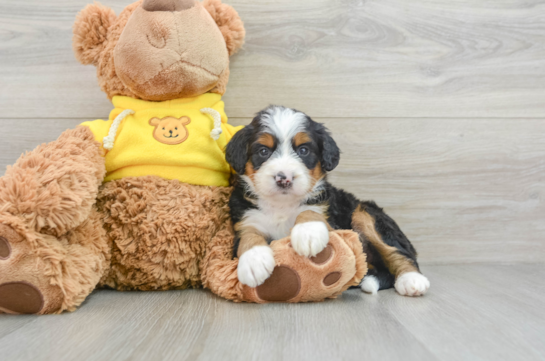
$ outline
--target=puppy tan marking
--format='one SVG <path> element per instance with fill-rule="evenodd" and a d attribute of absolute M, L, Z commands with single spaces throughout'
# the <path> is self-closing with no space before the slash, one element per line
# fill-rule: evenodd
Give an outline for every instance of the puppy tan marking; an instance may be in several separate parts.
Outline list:
<path fill-rule="evenodd" d="M 399 253 L 397 248 L 385 244 L 375 229 L 375 222 L 373 218 L 359 206 L 353 214 L 352 219 L 352 223 L 353 229 L 363 233 L 367 239 L 375 248 L 381 256 L 385 264 L 389 270 L 396 278 L 405 273 L 410 272 L 419 272 L 418 268 L 414 266 L 412 261 Z"/>
<path fill-rule="evenodd" d="M 257 140 L 257 143 L 261 144 L 269 148 L 273 148 L 275 144 L 275 142 L 273 137 L 271 134 L 265 133 L 266 134 L 262 134 Z"/>
<path fill-rule="evenodd" d="M 246 226 L 242 226 L 240 222 L 234 226 L 236 232 L 239 232 L 240 238 L 239 248 L 237 254 L 239 258 L 244 253 L 249 250 L 255 246 L 268 246 L 268 242 L 263 234 L 253 227 Z"/>
<path fill-rule="evenodd" d="M 293 139 L 295 146 L 297 147 L 303 144 L 311 142 L 312 140 L 306 132 L 300 132 L 296 134 Z"/>
<path fill-rule="evenodd" d="M 240 242 L 238 250 L 239 262 L 237 269 L 237 274 L 240 282 L 251 287 L 256 287 L 264 283 L 274 271 L 275 265 L 274 255 L 265 238 L 259 231 L 252 227 L 248 227 L 241 226 L 239 222 L 235 227 L 240 236 Z"/>
<path fill-rule="evenodd" d="M 301 212 L 297 217 L 295 222 L 296 226 L 298 224 L 309 222 L 323 222 L 327 227 L 328 231 L 334 231 L 334 230 L 329 224 L 327 221 L 326 217 L 324 215 L 311 210 L 308 210 Z"/>
<path fill-rule="evenodd" d="M 245 168 L 245 175 L 246 175 L 252 179 L 252 181 L 254 180 L 255 170 L 251 162 L 247 162 Z"/>
<path fill-rule="evenodd" d="M 313 179 L 312 187 L 314 187 L 314 186 L 317 182 L 325 177 L 325 173 L 324 173 L 320 162 L 318 162 L 316 166 L 310 170 L 310 174 L 312 179 Z"/>

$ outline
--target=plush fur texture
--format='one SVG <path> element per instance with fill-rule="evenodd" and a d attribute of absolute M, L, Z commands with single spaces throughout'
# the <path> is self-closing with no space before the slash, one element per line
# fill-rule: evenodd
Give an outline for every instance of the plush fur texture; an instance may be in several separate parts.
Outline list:
<path fill-rule="evenodd" d="M 94 139 L 93 135 L 87 127 L 79 127 L 74 130 L 69 130 L 63 133 L 56 141 L 39 146 L 33 151 L 22 155 L 13 166 L 7 168 L 5 175 L 0 178 L 0 213 L 7 213 L 18 216 L 27 226 L 30 230 L 54 236 L 60 236 L 75 228 L 88 218 L 105 174 L 104 160 L 99 145 Z"/>
<path fill-rule="evenodd" d="M 237 13 L 232 7 L 222 3 L 220 0 L 203 0 L 203 5 L 210 14 L 218 26 L 225 40 L 229 55 L 235 54 L 244 44 L 245 32 L 244 26 L 240 18 Z"/>
<path fill-rule="evenodd" d="M 141 99 L 162 101 L 184 96 L 195 96 L 207 91 L 224 94 L 229 76 L 229 62 L 228 55 L 232 55 L 241 48 L 244 42 L 245 32 L 242 21 L 234 9 L 218 0 L 210 0 L 200 3 L 189 9 L 173 13 L 171 17 L 161 12 L 149 12 L 141 8 L 141 0 L 128 6 L 116 17 L 112 10 L 99 4 L 88 5 L 78 16 L 74 25 L 73 47 L 77 58 L 82 64 L 92 64 L 97 66 L 97 76 L 100 87 L 111 98 L 116 95 L 121 95 Z M 170 49 L 170 54 L 177 52 L 187 54 L 191 59 L 171 59 L 172 65 L 160 71 L 155 69 L 156 65 L 148 62 L 131 62 L 131 59 L 156 59 L 162 52 L 166 54 Z M 124 46 L 118 46 L 122 33 L 134 12 L 142 14 L 140 21 L 122 42 Z M 114 61 L 116 49 L 126 53 L 127 61 L 117 69 Z M 170 30 L 178 28 L 182 32 L 195 35 L 179 43 Z M 149 39 L 149 46 L 141 46 L 142 42 L 136 42 L 134 46 L 130 46 L 136 31 Z M 215 65 L 206 66 L 205 70 L 195 67 L 203 59 L 210 59 Z M 150 70 L 154 74 L 141 83 L 135 82 L 139 73 L 150 74 Z M 222 50 L 219 41 L 223 43 L 225 55 L 210 56 L 210 52 L 216 53 Z M 208 22 L 217 24 L 215 28 L 202 25 Z M 199 36 L 201 31 L 212 32 L 209 36 Z M 212 34 L 218 33 L 219 38 Z M 178 44 L 183 47 L 189 48 L 178 48 Z M 212 37 L 217 40 L 211 42 Z"/>
<path fill-rule="evenodd" d="M 92 64 L 96 65 L 97 62 L 106 42 L 109 28 L 116 21 L 116 15 L 112 9 L 98 3 L 94 3 L 86 6 L 77 16 L 73 31 L 73 47 L 74 53 L 78 61 L 85 65 Z"/>
<path fill-rule="evenodd" d="M 155 290 L 178 289 L 201 286 L 202 262 L 207 252 L 207 240 L 213 239 L 229 222 L 228 201 L 231 188 L 199 186 L 182 183 L 176 180 L 167 180 L 152 176 L 147 177 L 127 178 L 107 183 L 101 188 L 97 204 L 98 208 L 105 216 L 104 220 L 107 233 L 112 242 L 112 262 L 109 274 L 105 275 L 101 283 L 112 288 L 123 290 Z M 229 238 L 232 244 L 232 234 L 228 234 Z"/>
<path fill-rule="evenodd" d="M 39 313 L 54 313 L 75 309 L 95 287 L 102 274 L 109 266 L 110 253 L 101 219 L 94 206 L 100 185 L 105 174 L 104 163 L 99 146 L 88 128 L 80 127 L 64 132 L 56 141 L 43 145 L 21 157 L 0 179 L 0 224 L 3 228 L 0 233 L 11 244 L 12 254 L 7 260 L 0 262 L 0 283 L 23 279 L 37 286 L 44 293 L 45 304 Z M 2 307 L 0 292 L 0 309 Z"/>
<path fill-rule="evenodd" d="M 251 302 L 264 303 L 273 301 L 290 303 L 320 301 L 326 298 L 335 298 L 350 287 L 359 284 L 367 270 L 366 258 L 357 234 L 351 231 L 336 231 L 330 233 L 330 246 L 332 250 L 330 257 L 321 260 L 299 256 L 290 245 L 291 239 L 287 237 L 271 243 L 277 265 L 270 279 L 256 289 L 243 284 L 238 280 L 236 271 L 238 264 L 238 259 L 229 259 L 232 251 L 232 230 L 225 229 L 217 234 L 216 238 L 211 242 L 210 247 L 213 251 L 209 252 L 205 260 L 206 266 L 203 273 L 203 282 L 205 286 L 220 296 L 238 302 Z M 294 278 L 277 276 L 282 265 L 287 265 Z M 327 279 L 329 275 L 338 276 L 332 284 L 328 284 Z M 208 277 L 212 272 L 215 277 Z"/>
<path fill-rule="evenodd" d="M 88 127 L 79 127 L 65 132 L 56 140 L 23 155 L 0 179 L 0 312 L 49 314 L 75 310 L 95 287 L 108 287 L 120 290 L 164 290 L 206 286 L 221 296 L 236 301 L 265 302 L 267 297 L 284 289 L 275 284 L 260 296 L 241 286 L 236 277 L 237 260 L 232 259 L 233 233 L 229 216 L 228 201 L 232 190 L 228 187 L 198 186 L 152 176 L 129 178 L 103 183 L 106 172 L 103 149 Z M 143 0 L 128 6 L 116 17 L 112 10 L 99 4 L 88 5 L 78 16 L 74 28 L 73 46 L 76 57 L 81 63 L 95 65 L 100 86 L 108 96 L 121 95 L 147 100 L 168 100 L 178 97 L 225 91 L 229 73 L 229 56 L 242 46 L 244 35 L 243 23 L 233 9 L 217 0 L 208 0 L 203 4 L 185 0 Z M 361 250 L 346 251 L 353 236 L 342 234 L 335 236 L 346 252 L 330 258 L 336 262 L 333 270 L 326 283 L 337 282 L 318 291 L 297 294 L 300 300 L 315 300 L 336 295 L 340 290 L 363 276 Z M 291 260 L 280 270 L 292 280 L 298 279 L 302 285 L 311 284 L 324 274 L 304 271 L 305 262 Z M 171 66 L 162 68 L 167 60 L 164 50 L 186 55 L 171 59 Z M 290 246 L 278 246 L 279 256 L 290 251 Z M 128 27 L 133 19 L 139 23 Z M 172 13 L 157 10 L 168 8 Z"/>
<path fill-rule="evenodd" d="M 212 89 L 218 82 L 222 73 L 229 65 L 229 56 L 224 38 L 217 25 L 201 3 L 196 3 L 192 8 L 177 12 L 155 11 L 151 12 L 139 7 L 135 9 L 117 41 L 114 49 L 115 71 L 124 84 L 140 98 L 157 101 L 197 96 Z"/>

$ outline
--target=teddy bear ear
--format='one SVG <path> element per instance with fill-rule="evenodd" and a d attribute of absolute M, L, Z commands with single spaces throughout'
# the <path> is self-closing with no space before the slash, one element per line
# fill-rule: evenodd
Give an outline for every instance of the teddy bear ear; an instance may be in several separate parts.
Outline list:
<path fill-rule="evenodd" d="M 221 2 L 221 0 L 204 0 L 202 4 L 204 7 L 210 14 L 219 28 L 226 42 L 229 55 L 232 55 L 240 49 L 244 43 L 245 31 L 243 23 L 236 10 L 230 6 Z"/>
<path fill-rule="evenodd" d="M 108 33 L 108 28 L 112 25 L 116 18 L 115 12 L 110 8 L 97 3 L 93 3 L 86 6 L 77 16 L 73 28 L 73 50 L 78 61 L 85 65 L 91 64 L 95 64 L 98 60 Z"/>
<path fill-rule="evenodd" d="M 162 120 L 156 117 L 155 117 L 149 120 L 149 124 L 152 126 L 156 126 L 160 124 L 161 121 Z"/>

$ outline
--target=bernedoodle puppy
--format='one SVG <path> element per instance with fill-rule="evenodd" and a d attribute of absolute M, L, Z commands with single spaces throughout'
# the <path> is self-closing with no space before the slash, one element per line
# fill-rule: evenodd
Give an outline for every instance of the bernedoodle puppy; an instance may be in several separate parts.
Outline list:
<path fill-rule="evenodd" d="M 416 258 L 417 254 L 413 246 L 394 221 L 372 201 L 361 201 L 351 194 L 336 188 L 327 182 L 327 174 L 339 164 L 340 151 L 327 129 L 302 112 L 280 106 L 270 106 L 257 114 L 251 123 L 233 137 L 226 148 L 226 158 L 235 171 L 234 190 L 230 199 L 231 216 L 236 232 L 234 254 L 239 257 L 238 278 L 242 283 L 252 287 L 262 284 L 271 274 L 276 264 L 269 242 L 291 235 L 291 245 L 300 256 L 314 257 L 328 245 L 330 229 L 353 229 L 359 233 L 369 264 L 369 271 L 359 287 L 365 292 L 374 294 L 379 290 L 394 287 L 399 294 L 407 296 L 421 296 L 428 290 L 430 283 L 420 272 Z"/>

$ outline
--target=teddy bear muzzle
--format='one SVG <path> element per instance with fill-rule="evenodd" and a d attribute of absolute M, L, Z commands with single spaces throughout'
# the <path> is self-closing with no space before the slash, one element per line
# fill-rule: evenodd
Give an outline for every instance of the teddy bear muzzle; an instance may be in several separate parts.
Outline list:
<path fill-rule="evenodd" d="M 197 96 L 206 92 L 216 86 L 229 65 L 229 56 L 225 40 L 219 28 L 202 4 L 191 0 L 146 0 L 131 15 L 114 49 L 115 69 L 117 75 L 124 85 L 140 98 L 155 101 Z"/>

